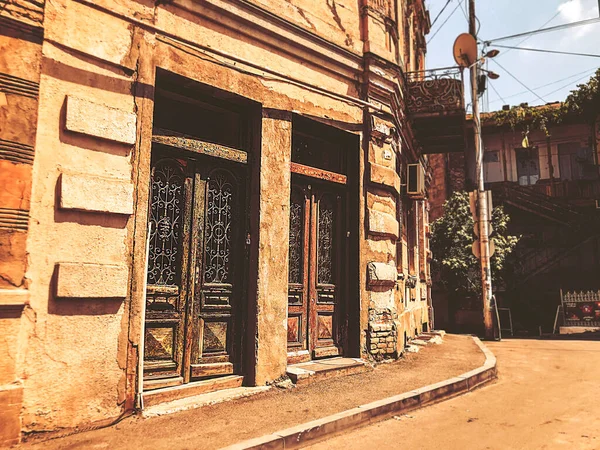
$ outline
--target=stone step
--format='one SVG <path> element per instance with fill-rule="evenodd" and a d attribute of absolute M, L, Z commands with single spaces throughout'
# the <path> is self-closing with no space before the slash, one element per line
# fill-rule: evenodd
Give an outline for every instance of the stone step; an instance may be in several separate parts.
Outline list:
<path fill-rule="evenodd" d="M 289 365 L 286 372 L 294 384 L 299 385 L 303 385 L 328 378 L 353 374 L 373 369 L 365 361 L 357 358 L 337 357 Z"/>

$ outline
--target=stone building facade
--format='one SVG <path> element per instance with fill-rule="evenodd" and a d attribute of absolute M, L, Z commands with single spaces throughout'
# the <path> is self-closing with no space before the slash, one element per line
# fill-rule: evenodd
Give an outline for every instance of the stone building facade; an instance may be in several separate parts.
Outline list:
<path fill-rule="evenodd" d="M 147 402 L 243 385 L 264 385 L 285 376 L 288 363 L 343 355 L 375 359 L 399 357 L 408 339 L 429 326 L 428 164 L 413 133 L 407 101 L 407 73 L 424 69 L 425 40 L 430 20 L 422 0 L 167 0 L 51 0 L 1 1 L 0 15 L 0 325 L 0 444 L 15 443 L 25 433 L 66 429 L 112 419 Z M 424 171 L 425 188 L 407 195 L 407 165 L 418 164 Z"/>

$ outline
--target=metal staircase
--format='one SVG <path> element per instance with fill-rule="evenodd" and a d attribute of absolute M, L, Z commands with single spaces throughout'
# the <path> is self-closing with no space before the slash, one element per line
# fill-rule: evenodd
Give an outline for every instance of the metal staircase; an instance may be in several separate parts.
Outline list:
<path fill-rule="evenodd" d="M 535 276 L 551 269 L 565 258 L 592 240 L 600 237 L 600 225 L 597 214 L 587 214 L 570 205 L 566 201 L 549 196 L 534 190 L 529 186 L 520 186 L 514 183 L 496 183 L 491 186 L 494 194 L 495 203 L 506 204 L 554 222 L 561 225 L 561 233 L 552 241 L 546 241 L 540 248 L 532 248 L 518 255 L 519 259 L 520 271 L 523 275 L 516 287 L 524 284 Z"/>

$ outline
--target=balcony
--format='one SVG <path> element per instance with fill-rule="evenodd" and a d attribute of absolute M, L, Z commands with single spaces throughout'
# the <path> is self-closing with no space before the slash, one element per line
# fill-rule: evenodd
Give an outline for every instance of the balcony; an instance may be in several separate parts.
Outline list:
<path fill-rule="evenodd" d="M 458 67 L 454 67 L 407 73 L 408 95 L 407 105 L 417 140 L 421 145 L 424 153 L 444 153 L 465 151 L 465 112 L 462 71 Z"/>

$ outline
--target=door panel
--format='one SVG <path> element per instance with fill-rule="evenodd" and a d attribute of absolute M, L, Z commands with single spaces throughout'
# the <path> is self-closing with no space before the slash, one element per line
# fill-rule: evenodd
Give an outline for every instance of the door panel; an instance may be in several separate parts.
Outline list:
<path fill-rule="evenodd" d="M 192 377 L 200 377 L 229 374 L 233 373 L 237 347 L 234 342 L 236 336 L 235 311 L 240 291 L 239 263 L 244 261 L 244 246 L 241 240 L 241 222 L 239 218 L 241 177 L 235 175 L 232 171 L 221 168 L 216 168 L 200 174 L 202 181 L 198 182 L 199 189 L 205 193 L 205 201 L 195 209 L 195 221 L 203 226 L 203 238 L 199 237 L 197 254 L 202 256 L 195 261 L 195 325 L 192 340 L 195 344 L 192 350 Z"/>
<path fill-rule="evenodd" d="M 323 184 L 311 184 L 293 183 L 290 205 L 290 248 L 288 310 L 288 352 L 295 352 L 307 350 L 305 359 L 341 354 L 339 334 L 339 310 L 338 306 L 340 293 L 340 271 L 343 266 L 340 242 L 341 232 L 344 228 L 342 195 L 333 188 Z M 299 361 L 296 353 L 292 361 Z"/>
<path fill-rule="evenodd" d="M 153 162 L 152 173 L 150 220 L 151 223 L 147 280 L 144 376 L 149 379 L 181 375 L 185 321 L 186 290 L 187 278 L 183 268 L 188 265 L 187 255 L 184 250 L 188 245 L 189 228 L 188 221 L 191 210 L 191 182 L 186 161 L 172 158 L 158 158 Z"/>
<path fill-rule="evenodd" d="M 245 179 L 241 169 L 222 161 L 216 162 L 209 158 L 181 158 L 161 157 L 157 150 L 152 169 L 152 194 L 150 212 L 151 231 L 150 235 L 145 334 L 144 375 L 146 380 L 176 378 L 186 383 L 194 379 L 232 374 L 239 369 L 241 338 L 237 323 L 247 251 L 242 240 L 245 222 L 241 219 L 246 203 L 242 195 Z M 152 387 L 160 387 L 160 383 L 153 383 Z"/>
<path fill-rule="evenodd" d="M 308 234 L 310 214 L 310 200 L 307 190 L 299 185 L 292 188 L 290 207 L 290 231 L 289 254 L 289 266 L 288 315 L 287 323 L 288 327 L 288 350 L 293 351 L 300 351 L 307 350 L 307 329 L 309 296 L 308 295 L 308 256 L 309 234 Z"/>

